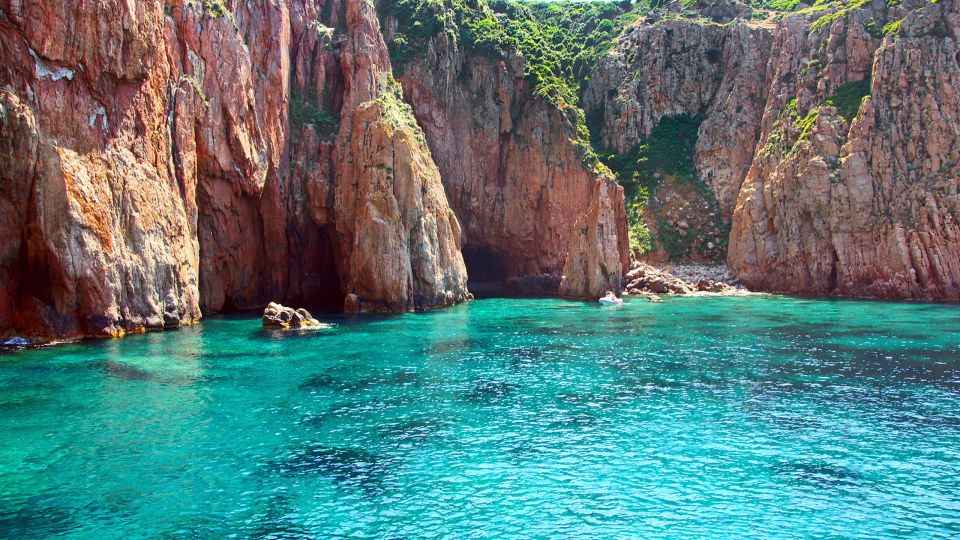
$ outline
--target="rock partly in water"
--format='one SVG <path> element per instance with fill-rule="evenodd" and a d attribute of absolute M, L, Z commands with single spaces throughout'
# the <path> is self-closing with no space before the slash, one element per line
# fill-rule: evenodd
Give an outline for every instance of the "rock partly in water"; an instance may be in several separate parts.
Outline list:
<path fill-rule="evenodd" d="M 295 309 L 272 302 L 266 306 L 263 315 L 263 326 L 269 328 L 283 328 L 287 329 L 312 328 L 320 328 L 324 325 L 317 320 L 306 310 L 302 308 Z"/>
<path fill-rule="evenodd" d="M 741 294 L 747 291 L 736 283 L 736 278 L 724 267 L 716 267 L 696 265 L 678 266 L 671 271 L 634 260 L 631 265 L 631 270 L 626 274 L 628 294 L 645 296 L 654 302 L 661 301 L 659 294 L 688 295 L 707 293 L 726 294 Z"/>

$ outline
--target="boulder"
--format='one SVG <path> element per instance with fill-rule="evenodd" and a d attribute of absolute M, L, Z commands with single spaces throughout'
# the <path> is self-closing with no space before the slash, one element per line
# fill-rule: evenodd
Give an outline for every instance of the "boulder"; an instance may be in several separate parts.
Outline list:
<path fill-rule="evenodd" d="M 317 328 L 321 327 L 321 323 L 317 320 L 306 310 L 302 308 L 296 309 L 284 306 L 277 303 L 271 302 L 266 307 L 263 314 L 263 326 L 267 328 L 282 328 L 286 329 L 303 328 Z"/>

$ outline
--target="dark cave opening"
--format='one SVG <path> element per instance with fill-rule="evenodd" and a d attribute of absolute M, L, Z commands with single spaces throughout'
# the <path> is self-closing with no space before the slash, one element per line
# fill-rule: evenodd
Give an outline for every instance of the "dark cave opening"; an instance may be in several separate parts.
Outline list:
<path fill-rule="evenodd" d="M 509 293 L 507 282 L 508 275 L 504 261 L 501 255 L 485 247 L 468 245 L 463 245 L 462 253 L 467 271 L 469 290 L 477 297 L 502 296 Z"/>
<path fill-rule="evenodd" d="M 331 225 L 316 231 L 317 233 L 308 239 L 303 253 L 310 254 L 307 258 L 309 262 L 300 269 L 291 266 L 288 289 L 290 298 L 289 302 L 297 307 L 303 307 L 324 312 L 339 312 L 343 310 L 344 295 L 341 286 L 337 263 L 337 251 L 334 246 L 335 230 Z"/>

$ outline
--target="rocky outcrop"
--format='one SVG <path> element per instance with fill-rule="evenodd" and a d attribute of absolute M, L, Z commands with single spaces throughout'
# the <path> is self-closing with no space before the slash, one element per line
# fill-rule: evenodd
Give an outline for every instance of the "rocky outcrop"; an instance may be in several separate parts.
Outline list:
<path fill-rule="evenodd" d="M 119 335 L 131 330 L 168 327 L 196 320 L 200 314 L 196 207 L 183 195 L 196 190 L 196 179 L 175 173 L 177 142 L 169 130 L 170 98 L 179 76 L 164 47 L 170 27 L 162 6 L 104 0 L 79 7 L 70 2 L 0 2 L 0 222 L 0 330 L 16 329 L 24 335 Z M 197 102 L 183 105 L 182 114 L 195 114 Z"/>
<path fill-rule="evenodd" d="M 623 152 L 646 139 L 663 119 L 682 114 L 700 116 L 694 160 L 699 179 L 710 186 L 732 228 L 726 262 L 751 289 L 796 293 L 944 299 L 960 299 L 960 244 L 958 182 L 960 177 L 957 96 L 959 63 L 957 3 L 909 1 L 890 5 L 879 0 L 850 6 L 824 5 L 773 21 L 714 25 L 702 8 L 697 16 L 679 12 L 657 15 L 626 31 L 593 76 L 584 101 L 599 120 L 605 145 Z M 704 223 L 710 206 L 686 199 L 678 209 L 691 213 L 689 219 L 668 215 L 653 226 L 674 223 Z M 738 17 L 727 9 L 713 15 Z M 652 194 L 653 206 L 663 200 Z"/>
<path fill-rule="evenodd" d="M 347 7 L 348 38 L 342 57 L 346 97 L 339 138 L 334 157 L 337 174 L 334 212 L 337 216 L 337 229 L 343 254 L 341 272 L 345 292 L 356 295 L 358 302 L 350 302 L 363 311 L 395 311 L 421 307 L 449 305 L 467 299 L 466 272 L 460 250 L 460 228 L 457 218 L 449 208 L 437 168 L 410 108 L 404 101 L 399 84 L 393 79 L 387 52 L 372 5 L 365 2 L 351 2 Z"/>
<path fill-rule="evenodd" d="M 462 224 L 464 249 L 469 273 L 518 286 L 528 283 L 535 285 L 529 292 L 542 293 L 542 284 L 558 284 L 561 295 L 591 297 L 610 289 L 619 290 L 629 258 L 623 190 L 586 163 L 575 142 L 579 137 L 572 109 L 564 110 L 532 92 L 531 84 L 524 78 L 524 59 L 510 52 L 504 58 L 465 49 L 445 31 L 430 39 L 426 46 L 398 69 L 404 92 L 424 130 L 453 209 Z"/>
<path fill-rule="evenodd" d="M 595 182 L 587 213 L 577 221 L 559 287 L 559 294 L 570 297 L 599 297 L 609 290 L 620 291 L 623 286 L 622 279 L 624 267 L 621 254 L 629 252 L 628 235 L 626 228 L 623 188 L 613 184 L 599 177 Z"/>
<path fill-rule="evenodd" d="M 366 0 L 280 0 L 272 2 L 0 0 L 0 337 L 109 336 L 192 323 L 204 313 L 260 307 L 270 300 L 393 312 L 466 300 L 468 270 L 517 285 L 588 298 L 622 287 L 628 259 L 623 190 L 594 166 L 584 150 L 575 110 L 533 93 L 521 56 L 464 50 L 451 32 L 440 32 L 401 66 L 392 66 L 374 8 Z M 594 73 L 583 100 L 607 147 L 626 153 L 651 136 L 666 119 L 685 115 L 698 121 L 692 157 L 700 187 L 666 176 L 651 203 L 669 205 L 653 229 L 668 228 L 713 250 L 721 230 L 732 222 L 727 262 L 748 286 L 774 291 L 949 299 L 960 299 L 960 99 L 960 17 L 955 0 L 821 4 L 778 21 L 745 22 L 745 5 L 727 0 L 681 5 L 628 28 Z M 707 213 L 687 220 L 683 212 Z"/>
<path fill-rule="evenodd" d="M 625 290 L 628 295 L 648 296 L 652 301 L 659 301 L 659 294 L 680 295 L 720 294 L 727 295 L 750 293 L 737 284 L 725 271 L 723 267 L 688 266 L 671 269 L 660 268 L 635 260 L 631 265 L 631 269 L 626 276 L 627 283 Z"/>
<path fill-rule="evenodd" d="M 100 0 L 76 5 L 69 2 L 0 2 L 0 332 L 52 337 L 119 334 L 195 322 L 205 312 L 256 307 L 270 299 L 342 302 L 346 289 L 381 309 L 396 310 L 453 303 L 467 296 L 457 222 L 446 202 L 437 171 L 408 109 L 398 116 L 383 107 L 379 97 L 398 94 L 385 83 L 390 70 L 375 15 L 367 2 L 295 0 L 271 3 L 171 2 L 157 4 Z M 397 173 L 374 178 L 376 168 L 391 169 Z M 377 214 L 378 200 L 396 211 Z M 330 133 L 330 123 L 343 127 L 342 136 Z M 363 145 L 369 139 L 383 142 L 376 148 Z M 366 183 L 362 194 L 348 187 Z M 393 122 L 402 116 L 406 125 L 399 129 Z"/>
<path fill-rule="evenodd" d="M 600 133 L 603 146 L 625 154 L 649 136 L 662 119 L 683 115 L 701 118 L 694 156 L 694 164 L 702 180 L 712 187 L 727 219 L 732 214 L 740 184 L 750 165 L 759 132 L 759 123 L 766 97 L 766 66 L 770 52 L 771 34 L 770 29 L 739 20 L 726 25 L 713 24 L 711 20 L 687 19 L 661 14 L 641 21 L 622 35 L 614 49 L 600 63 L 591 78 L 584 95 L 584 106 L 590 116 L 600 119 Z M 727 18 L 727 11 L 720 11 L 717 16 Z"/>
<path fill-rule="evenodd" d="M 960 105 L 960 45 L 960 12 L 955 2 L 890 7 L 876 2 L 812 31 L 803 19 L 790 19 L 779 27 L 771 67 L 771 98 L 766 107 L 758 153 L 741 189 L 732 227 L 729 263 L 746 284 L 761 289 L 802 293 L 915 298 L 960 299 Z M 877 38 L 868 30 L 879 21 L 894 21 L 903 16 L 899 30 Z M 858 83 L 864 87 L 851 107 L 849 95 Z M 860 94 L 870 93 L 858 107 Z"/>
<path fill-rule="evenodd" d="M 302 308 L 295 309 L 272 302 L 267 305 L 262 316 L 262 323 L 264 328 L 301 329 L 320 328 L 324 326 L 317 320 L 306 310 Z"/>

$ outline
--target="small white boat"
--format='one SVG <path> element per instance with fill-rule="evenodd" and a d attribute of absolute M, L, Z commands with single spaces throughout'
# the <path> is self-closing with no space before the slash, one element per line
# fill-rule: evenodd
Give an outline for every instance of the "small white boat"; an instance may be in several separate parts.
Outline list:
<path fill-rule="evenodd" d="M 624 304 L 623 299 L 619 298 L 611 291 L 607 291 L 605 296 L 599 299 L 599 303 L 604 306 L 619 306 Z"/>
<path fill-rule="evenodd" d="M 15 347 L 26 347 L 30 345 L 30 341 L 18 336 L 16 336 L 8 340 L 3 343 L 4 346 Z"/>

